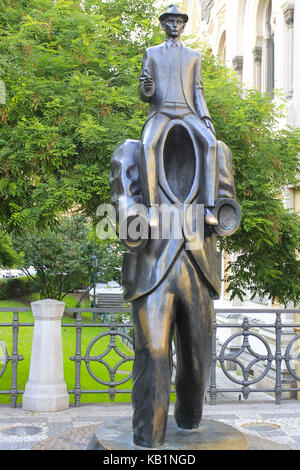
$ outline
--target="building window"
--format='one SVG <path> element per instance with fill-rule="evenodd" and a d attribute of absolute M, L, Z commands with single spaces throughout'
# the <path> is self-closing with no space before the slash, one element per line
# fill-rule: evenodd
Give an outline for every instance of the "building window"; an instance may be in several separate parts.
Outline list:
<path fill-rule="evenodd" d="M 260 0 L 256 13 L 256 35 L 255 46 L 253 50 L 254 68 L 254 87 L 260 91 L 269 93 L 269 95 L 273 97 L 273 93 L 275 86 L 275 69 L 274 64 L 275 60 L 274 39 L 274 34 L 272 24 L 272 0 Z"/>

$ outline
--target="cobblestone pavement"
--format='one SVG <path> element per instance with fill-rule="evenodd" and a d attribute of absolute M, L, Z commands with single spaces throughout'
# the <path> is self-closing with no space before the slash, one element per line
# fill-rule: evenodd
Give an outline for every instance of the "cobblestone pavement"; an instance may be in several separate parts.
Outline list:
<path fill-rule="evenodd" d="M 110 403 L 102 403 L 100 404 L 83 404 L 77 408 L 72 406 L 65 411 L 46 413 L 24 411 L 20 406 L 14 409 L 6 405 L 0 405 L 0 450 L 61 449 L 85 449 L 96 427 L 109 417 L 132 416 L 132 404 Z M 293 450 L 300 450 L 300 401 L 294 400 L 282 400 L 281 405 L 276 405 L 273 397 L 262 392 L 250 394 L 249 399 L 245 402 L 238 392 L 218 395 L 217 404 L 213 406 L 206 401 L 203 416 L 207 419 L 217 420 L 235 427 L 246 434 L 249 442 L 249 448 L 279 450 L 285 448 Z M 222 388 L 228 386 L 224 378 L 222 383 L 219 378 L 218 386 Z M 173 402 L 170 406 L 170 414 L 173 414 Z"/>
<path fill-rule="evenodd" d="M 78 430 L 71 447 L 66 444 L 66 449 L 84 449 L 94 430 L 106 417 L 121 416 L 130 416 L 132 412 L 130 404 L 116 404 L 84 404 L 78 408 L 73 407 L 64 411 L 48 413 L 31 413 L 20 408 L 12 409 L 5 405 L 0 406 L 0 450 L 29 450 L 35 446 L 41 449 L 51 449 L 51 437 L 54 444 L 56 436 L 68 437 L 68 432 Z M 284 401 L 281 405 L 277 405 L 272 402 L 246 402 L 240 401 L 232 402 L 228 400 L 219 402 L 214 406 L 206 404 L 204 408 L 204 414 L 205 418 L 216 420 L 229 424 L 244 432 L 250 437 L 266 439 L 273 442 L 273 449 L 280 449 L 285 446 L 291 449 L 300 450 L 300 402 L 295 400 Z M 48 445 L 43 447 L 43 441 L 47 439 Z M 171 415 L 173 406 L 169 408 Z"/>

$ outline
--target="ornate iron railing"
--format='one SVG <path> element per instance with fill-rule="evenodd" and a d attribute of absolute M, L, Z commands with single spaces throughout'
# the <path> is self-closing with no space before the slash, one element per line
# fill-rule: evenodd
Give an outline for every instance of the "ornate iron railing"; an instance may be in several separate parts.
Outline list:
<path fill-rule="evenodd" d="M 289 314 L 299 314 L 300 310 L 292 309 L 279 310 L 275 309 L 215 309 L 215 317 L 213 329 L 213 358 L 211 380 L 209 392 L 211 404 L 216 404 L 217 393 L 241 392 L 246 400 L 250 393 L 260 392 L 271 393 L 275 393 L 276 403 L 280 404 L 283 392 L 295 392 L 300 391 L 300 387 L 295 386 L 289 387 L 283 386 L 282 379 L 282 365 L 285 364 L 287 370 L 290 375 L 296 382 L 300 382 L 300 378 L 296 373 L 294 368 L 290 362 L 300 360 L 300 354 L 292 354 L 292 349 L 300 338 L 300 334 L 295 334 L 295 330 L 300 329 L 300 324 L 293 322 L 282 322 L 282 316 Z M 251 321 L 245 315 L 241 323 L 236 323 L 218 324 L 218 315 L 224 313 L 234 313 L 235 315 L 242 314 L 261 316 L 272 313 L 275 317 L 274 322 L 258 322 L 256 318 Z M 218 388 L 216 381 L 216 372 L 217 362 L 219 362 L 223 372 L 228 379 L 238 385 L 240 388 Z M 242 331 L 230 335 L 220 347 L 219 353 L 217 353 L 217 328 L 238 328 Z M 272 366 L 275 371 L 275 376 L 274 387 L 263 387 L 255 388 L 251 387 L 264 379 L 268 374 Z M 274 330 L 274 351 L 272 352 L 270 345 L 262 334 L 250 330 L 261 329 L 267 330 L 269 329 Z M 254 351 L 250 343 L 251 337 L 261 342 L 264 346 L 266 350 L 266 354 L 260 354 Z M 242 377 L 240 379 L 231 375 L 226 366 L 227 361 L 234 363 L 239 367 Z M 241 345 L 232 352 L 226 354 L 226 350 L 231 342 L 239 336 L 242 340 Z M 250 373 L 255 365 L 261 363 L 264 365 L 264 370 L 256 377 L 251 379 Z M 285 346 L 285 351 L 283 352 L 282 338 L 284 329 L 289 330 L 289 334 L 293 336 Z M 246 352 L 250 361 L 247 366 L 243 362 L 240 358 Z"/>
<path fill-rule="evenodd" d="M 300 387 L 297 386 L 300 379 L 295 370 L 294 361 L 300 361 L 300 355 L 294 352 L 295 347 L 300 346 L 300 325 L 292 321 L 286 321 L 282 318 L 287 314 L 300 314 L 300 310 L 254 309 L 216 309 L 213 331 L 212 369 L 210 386 L 208 392 L 211 404 L 215 404 L 219 394 L 236 392 L 242 394 L 246 400 L 251 393 L 260 392 L 274 393 L 277 405 L 281 403 L 282 393 L 300 391 Z M 128 383 L 132 378 L 130 366 L 124 378 L 117 378 L 119 367 L 128 362 L 133 363 L 133 343 L 129 332 L 132 327 L 131 323 L 118 322 L 116 314 L 123 313 L 130 314 L 130 308 L 118 308 L 116 309 L 99 308 L 79 309 L 65 309 L 66 313 L 75 315 L 75 321 L 70 323 L 62 322 L 62 328 L 74 328 L 76 339 L 75 354 L 69 358 L 74 364 L 74 389 L 68 390 L 69 394 L 74 394 L 75 406 L 80 406 L 81 394 L 93 394 L 103 393 L 108 394 L 111 400 L 115 399 L 116 394 L 123 393 L 131 393 L 131 388 L 120 388 L 120 386 Z M 18 389 L 17 373 L 19 362 L 25 359 L 18 352 L 20 326 L 33 327 L 35 323 L 20 323 L 19 318 L 19 313 L 31 311 L 29 308 L 10 308 L 0 308 L 0 312 L 13 312 L 13 320 L 9 323 L 0 323 L 0 327 L 12 328 L 12 351 L 10 355 L 0 333 L 0 388 L 1 378 L 7 369 L 7 365 L 11 361 L 12 371 L 11 386 L 9 390 L 0 390 L 0 394 L 11 394 L 11 406 L 15 408 L 18 395 L 25 392 Z M 101 331 L 90 341 L 83 352 L 82 341 L 82 328 L 96 328 Z M 97 384 L 94 389 L 85 389 L 82 384 L 81 373 L 84 366 L 90 376 Z M 217 381 L 217 366 L 235 387 L 219 387 Z M 261 381 L 267 377 L 272 369 L 274 377 L 274 386 L 266 387 L 256 387 Z M 93 370 L 93 364 L 100 364 L 106 368 L 109 379 L 97 375 Z M 217 332 L 225 328 L 234 329 L 234 334 L 230 332 L 222 344 L 218 341 Z M 96 315 L 102 322 L 82 322 L 82 313 L 90 313 L 91 317 Z M 294 381 L 296 385 L 287 388 L 283 379 L 283 367 L 286 372 Z M 240 317 L 226 323 L 221 322 L 221 314 L 229 314 L 240 315 Z M 119 358 L 116 363 L 112 364 L 105 359 L 113 350 Z M 262 317 L 270 314 L 274 315 L 274 321 L 258 321 L 256 317 Z M 103 342 L 105 346 L 100 348 L 101 353 L 93 354 L 93 348 Z M 255 349 L 258 344 L 266 350 L 263 354 Z M 257 366 L 259 370 L 255 377 L 253 374 L 253 369 Z M 266 333 L 272 338 L 273 344 L 267 341 Z M 255 318 L 250 319 L 244 314 L 251 315 L 255 314 Z M 231 370 L 239 368 L 239 375 Z M 230 344 L 235 341 L 235 347 L 231 349 Z M 241 340 L 239 346 L 236 345 L 237 339 Z M 175 369 L 176 359 L 172 365 Z M 282 343 L 285 335 L 285 344 Z M 120 348 L 120 344 L 126 346 Z"/>
<path fill-rule="evenodd" d="M 11 407 L 16 407 L 17 399 L 18 395 L 24 393 L 24 390 L 18 390 L 18 382 L 17 378 L 19 362 L 24 360 L 23 356 L 19 354 L 18 350 L 19 346 L 19 330 L 20 326 L 25 327 L 33 327 L 35 323 L 20 323 L 19 318 L 19 314 L 22 312 L 29 312 L 31 308 L 23 307 L 10 307 L 8 308 L 0 308 L 0 312 L 13 312 L 13 317 L 12 322 L 6 323 L 0 323 L 0 328 L 4 327 L 12 329 L 12 345 L 11 354 L 8 354 L 5 342 L 1 340 L 1 332 L 0 335 L 0 384 L 1 382 L 1 378 L 4 374 L 9 363 L 11 363 L 12 372 L 11 377 L 11 386 L 9 390 L 0 390 L 0 394 L 9 394 L 11 398 Z"/>
<path fill-rule="evenodd" d="M 124 323 L 117 323 L 115 316 L 116 313 L 131 313 L 131 308 L 117 308 L 108 309 L 99 308 L 81 309 L 73 309 L 67 308 L 65 311 L 70 314 L 76 315 L 76 324 L 62 323 L 63 327 L 76 327 L 76 348 L 75 355 L 69 358 L 75 362 L 75 385 L 74 390 L 69 390 L 69 394 L 74 394 L 75 406 L 79 406 L 82 393 L 92 394 L 97 393 L 107 393 L 112 401 L 114 400 L 116 393 L 131 393 L 131 389 L 118 389 L 117 387 L 129 381 L 132 376 L 130 372 L 123 380 L 116 380 L 116 375 L 120 366 L 126 362 L 133 361 L 133 354 L 129 355 L 121 351 L 116 342 L 116 337 L 126 340 L 126 345 L 133 349 L 132 339 L 128 334 L 124 333 Z M 84 363 L 89 374 L 97 383 L 103 385 L 108 388 L 100 389 L 82 389 L 81 382 L 81 373 L 82 363 Z M 99 334 L 91 340 L 84 354 L 82 351 L 82 329 L 86 327 L 93 327 L 104 329 L 104 332 Z M 94 362 L 104 365 L 108 371 L 110 380 L 105 380 L 97 375 L 92 371 L 91 364 Z M 107 337 L 111 337 L 109 343 L 105 350 L 97 355 L 90 355 L 94 345 Z M 82 323 L 82 312 L 87 313 L 95 314 L 104 321 L 101 323 Z M 113 367 L 104 359 L 113 349 L 120 358 L 120 359 Z M 125 326 L 129 329 L 133 326 L 131 323 Z M 107 314 L 109 317 L 109 321 L 105 321 Z"/>

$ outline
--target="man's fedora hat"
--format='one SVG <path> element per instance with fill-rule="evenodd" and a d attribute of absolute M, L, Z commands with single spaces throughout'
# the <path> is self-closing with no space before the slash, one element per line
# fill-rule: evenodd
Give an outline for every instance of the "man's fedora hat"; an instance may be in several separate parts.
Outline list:
<path fill-rule="evenodd" d="M 182 17 L 184 22 L 187 23 L 189 18 L 187 17 L 189 16 L 184 13 L 180 12 L 177 6 L 173 4 L 168 6 L 166 12 L 161 15 L 160 14 L 159 21 L 164 21 L 167 16 L 172 15 L 180 16 Z"/>

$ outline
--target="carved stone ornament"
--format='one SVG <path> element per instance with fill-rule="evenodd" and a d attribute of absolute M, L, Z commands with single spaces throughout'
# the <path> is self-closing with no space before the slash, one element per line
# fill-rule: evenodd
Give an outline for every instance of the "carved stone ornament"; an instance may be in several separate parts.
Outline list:
<path fill-rule="evenodd" d="M 206 23 L 209 23 L 211 10 L 214 5 L 214 0 L 198 0 L 200 1 L 201 11 L 201 19 L 206 21 Z"/>
<path fill-rule="evenodd" d="M 236 71 L 241 72 L 243 69 L 243 56 L 235 56 L 232 60 L 233 66 Z"/>
<path fill-rule="evenodd" d="M 258 46 L 253 49 L 253 54 L 255 62 L 261 62 L 262 60 L 262 47 L 261 47 Z"/>
<path fill-rule="evenodd" d="M 286 22 L 289 28 L 294 26 L 294 8 L 290 7 L 284 10 L 285 23 Z"/>

